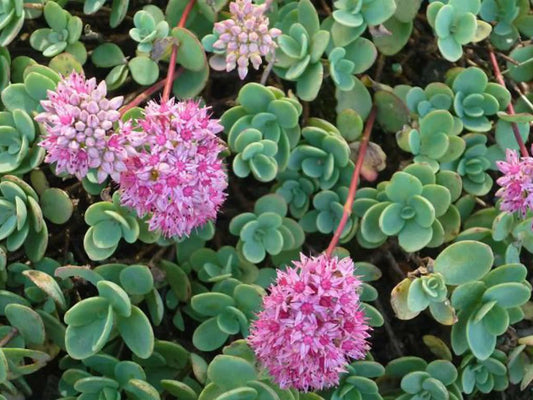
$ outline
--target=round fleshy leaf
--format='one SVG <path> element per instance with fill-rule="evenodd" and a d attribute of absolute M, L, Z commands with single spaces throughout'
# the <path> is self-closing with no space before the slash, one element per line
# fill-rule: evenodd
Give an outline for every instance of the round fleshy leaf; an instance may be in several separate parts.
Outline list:
<path fill-rule="evenodd" d="M 154 346 L 154 334 L 149 320 L 143 312 L 142 310 L 135 306 L 132 306 L 131 315 L 128 317 L 116 316 L 116 326 L 122 338 L 130 350 L 138 357 L 144 359 L 148 358 L 152 354 Z"/>
<path fill-rule="evenodd" d="M 494 257 L 490 246 L 480 242 L 469 240 L 465 240 L 451 245 L 444 249 L 435 260 L 434 265 L 434 271 L 442 274 L 445 278 L 447 285 L 458 285 L 477 280 L 484 276 L 491 268 L 494 261 Z"/>
<path fill-rule="evenodd" d="M 45 190 L 41 197 L 40 203 L 43 214 L 47 219 L 56 224 L 65 224 L 70 218 L 73 211 L 73 205 L 71 200 L 66 192 L 57 188 L 52 188 Z"/>
<path fill-rule="evenodd" d="M 149 85 L 154 84 L 159 76 L 159 68 L 157 63 L 149 58 L 144 56 L 137 56 L 129 61 L 128 65 L 133 78 L 138 84 L 143 85 Z"/>
<path fill-rule="evenodd" d="M 123 289 L 131 295 L 144 295 L 148 293 L 152 290 L 154 283 L 152 274 L 149 268 L 143 265 L 131 265 L 121 271 L 120 276 L 120 282 Z"/>
<path fill-rule="evenodd" d="M 12 303 L 5 307 L 5 314 L 9 324 L 18 330 L 18 332 L 24 339 L 28 343 L 40 345 L 44 343 L 45 337 L 45 328 L 41 317 L 32 309 L 24 305 Z"/>

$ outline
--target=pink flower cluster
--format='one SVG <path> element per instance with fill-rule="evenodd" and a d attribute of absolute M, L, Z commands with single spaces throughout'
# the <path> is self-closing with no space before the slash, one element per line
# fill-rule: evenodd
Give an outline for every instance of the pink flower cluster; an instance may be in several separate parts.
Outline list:
<path fill-rule="evenodd" d="M 251 0 L 237 0 L 229 4 L 231 18 L 215 23 L 214 30 L 219 39 L 212 45 L 215 51 L 223 52 L 226 54 L 215 54 L 210 60 L 210 64 L 213 69 L 231 71 L 237 67 L 240 79 L 244 79 L 248 72 L 248 66 L 250 62 L 257 71 L 262 62 L 261 56 L 271 56 L 277 46 L 274 39 L 280 35 L 281 31 L 275 28 L 269 29 L 269 19 L 264 15 L 268 4 L 254 5 Z"/>
<path fill-rule="evenodd" d="M 113 179 L 117 180 L 121 172 L 125 170 L 124 160 L 128 153 L 124 139 L 113 133 L 113 125 L 120 117 L 118 110 L 123 101 L 123 97 L 116 97 L 110 100 L 106 98 L 107 90 L 105 80 L 97 85 L 95 78 L 87 80 L 81 75 L 77 73 L 73 73 L 59 82 L 55 91 L 48 91 L 48 99 L 40 102 L 44 111 L 36 116 L 35 120 L 43 124 L 45 131 L 43 140 L 38 144 L 47 150 L 45 161 L 49 163 L 56 163 L 56 170 L 57 174 L 65 172 L 74 175 L 81 180 L 86 176 L 90 169 L 96 170 L 98 181 L 103 182 L 109 174 Z"/>
<path fill-rule="evenodd" d="M 227 175 L 219 155 L 225 149 L 217 134 L 224 129 L 217 120 L 210 118 L 209 109 L 192 101 L 178 102 L 171 99 L 160 104 L 154 101 L 149 102 L 144 111 L 144 117 L 135 121 L 138 130 L 129 122 L 121 125 L 119 134 L 128 138 L 137 147 L 137 153 L 125 159 L 126 169 L 120 176 L 120 184 L 121 202 L 126 206 L 134 209 L 139 217 L 150 216 L 148 221 L 150 230 L 159 230 L 167 237 L 189 235 L 192 230 L 215 218 L 218 210 L 225 199 L 224 191 L 227 186 Z"/>
<path fill-rule="evenodd" d="M 263 309 L 252 324 L 248 342 L 254 350 L 259 361 L 267 369 L 274 380 L 282 388 L 294 387 L 300 390 L 318 390 L 338 384 L 340 373 L 344 372 L 350 358 L 361 359 L 369 349 L 367 341 L 370 329 L 360 308 L 359 297 L 357 290 L 361 283 L 354 273 L 354 262 L 349 258 L 330 258 L 323 254 L 317 257 L 308 258 L 302 254 L 300 262 L 294 262 L 294 268 L 288 268 L 286 272 L 278 271 L 276 284 L 271 287 L 270 294 L 263 298 Z"/>
<path fill-rule="evenodd" d="M 496 192 L 496 196 L 500 197 L 502 200 L 500 207 L 502 211 L 519 212 L 524 218 L 528 210 L 533 210 L 533 157 L 519 157 L 517 152 L 514 150 L 507 149 L 506 154 L 506 161 L 497 161 L 497 166 L 504 175 L 496 180 L 501 188 Z"/>

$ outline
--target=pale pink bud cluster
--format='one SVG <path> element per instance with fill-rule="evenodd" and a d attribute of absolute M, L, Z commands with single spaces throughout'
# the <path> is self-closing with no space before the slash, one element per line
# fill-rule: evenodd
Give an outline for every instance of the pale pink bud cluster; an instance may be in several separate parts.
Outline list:
<path fill-rule="evenodd" d="M 114 123 L 118 121 L 120 117 L 118 110 L 123 101 L 123 97 L 116 97 L 110 100 L 106 99 L 107 91 L 105 80 L 97 85 L 95 78 L 86 80 L 84 76 L 77 73 L 73 73 L 60 81 L 54 91 L 48 91 L 48 99 L 40 101 L 44 111 L 35 117 L 36 121 L 43 124 L 45 131 L 43 138 L 39 145 L 46 149 L 46 162 L 56 164 L 56 172 L 75 175 L 80 180 L 84 178 L 91 168 L 96 171 L 99 183 L 104 181 L 108 175 L 117 181 L 120 174 L 126 168 L 123 161 L 127 154 L 127 146 L 124 139 L 120 139 L 112 133 Z"/>
<path fill-rule="evenodd" d="M 277 46 L 274 39 L 280 35 L 281 31 L 275 28 L 269 29 L 269 19 L 264 15 L 268 4 L 254 5 L 251 0 L 237 0 L 229 4 L 231 18 L 220 22 L 215 23 L 214 30 L 219 39 L 213 45 L 214 51 L 222 51 L 226 54 L 215 54 L 210 60 L 210 64 L 213 69 L 231 71 L 237 68 L 239 76 L 242 80 L 247 76 L 249 62 L 257 70 L 261 64 L 263 56 L 272 56 Z"/>
<path fill-rule="evenodd" d="M 354 274 L 354 262 L 349 258 L 330 258 L 324 254 L 309 258 L 302 254 L 300 261 L 293 262 L 295 268 L 289 268 L 285 271 L 278 271 L 276 283 L 270 289 L 270 294 L 263 298 L 263 309 L 252 324 L 248 342 L 255 352 L 258 360 L 268 371 L 274 380 L 282 388 L 294 388 L 305 391 L 310 390 L 319 390 L 338 384 L 340 373 L 344 372 L 350 358 L 362 360 L 369 349 L 367 341 L 370 328 L 360 307 L 358 291 L 361 282 Z"/>
<path fill-rule="evenodd" d="M 223 163 L 219 156 L 225 147 L 216 135 L 224 129 L 217 120 L 210 118 L 209 109 L 193 101 L 175 102 L 175 98 L 161 104 L 150 100 L 144 111 L 144 117 L 135 121 L 140 130 L 133 128 L 131 122 L 122 124 L 119 134 L 127 137 L 137 148 L 137 153 L 125 160 L 127 169 L 120 176 L 120 191 L 122 204 L 134 209 L 140 217 L 149 216 L 149 230 L 160 230 L 165 237 L 189 235 L 193 229 L 215 218 L 218 210 L 226 197 L 227 177 Z"/>
<path fill-rule="evenodd" d="M 515 150 L 507 149 L 506 154 L 506 161 L 496 161 L 497 166 L 504 175 L 496 180 L 500 188 L 495 194 L 502 199 L 500 207 L 502 211 L 516 212 L 520 213 L 522 217 L 525 217 L 528 210 L 533 210 L 533 157 L 519 157 Z"/>

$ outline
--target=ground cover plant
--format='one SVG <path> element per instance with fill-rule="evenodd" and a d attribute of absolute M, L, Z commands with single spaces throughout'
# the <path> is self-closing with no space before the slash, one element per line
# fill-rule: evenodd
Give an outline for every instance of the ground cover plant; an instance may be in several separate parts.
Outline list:
<path fill-rule="evenodd" d="M 130 400 L 389 400 L 530 399 L 533 395 L 533 304 L 530 300 L 533 265 L 533 153 L 529 136 L 533 119 L 533 0 L 152 0 L 0 0 L 0 399 Z"/>

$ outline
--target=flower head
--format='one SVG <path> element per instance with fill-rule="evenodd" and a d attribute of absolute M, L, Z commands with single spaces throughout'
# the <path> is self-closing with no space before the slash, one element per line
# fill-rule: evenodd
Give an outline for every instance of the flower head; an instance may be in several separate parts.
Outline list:
<path fill-rule="evenodd" d="M 496 196 L 501 197 L 502 201 L 500 207 L 502 211 L 519 212 L 524 218 L 528 210 L 533 210 L 533 157 L 519 157 L 515 150 L 507 149 L 506 154 L 506 161 L 500 161 L 496 162 L 498 168 L 504 175 L 497 179 L 497 183 L 502 187 L 496 192 Z"/>
<path fill-rule="evenodd" d="M 223 128 L 216 119 L 211 119 L 207 108 L 193 101 L 175 102 L 175 98 L 160 104 L 154 101 L 149 102 L 144 112 L 144 118 L 135 121 L 141 131 L 137 131 L 129 122 L 121 126 L 121 134 L 127 136 L 133 145 L 137 146 L 137 153 L 124 160 L 127 168 L 120 176 L 120 188 L 122 204 L 135 210 L 140 218 L 149 214 L 149 230 L 160 230 L 166 237 L 189 235 L 193 229 L 216 217 L 218 210 L 225 199 L 224 191 L 227 186 L 227 176 L 219 155 L 224 148 L 217 136 Z"/>
<path fill-rule="evenodd" d="M 54 91 L 48 91 L 48 99 L 40 101 L 44 111 L 35 117 L 36 121 L 43 124 L 46 132 L 43 140 L 38 144 L 47 150 L 45 161 L 49 163 L 56 163 L 57 174 L 65 172 L 74 175 L 79 179 L 83 179 L 91 168 L 96 170 L 99 182 L 103 181 L 110 174 L 115 180 L 125 168 L 123 160 L 127 154 L 127 148 L 124 139 L 119 140 L 112 132 L 114 123 L 118 121 L 120 116 L 118 109 L 122 104 L 123 98 L 118 96 L 110 100 L 106 98 L 107 90 L 105 80 L 97 85 L 95 78 L 86 80 L 84 76 L 74 72 L 60 81 Z"/>
<path fill-rule="evenodd" d="M 244 79 L 248 72 L 248 66 L 250 62 L 257 71 L 262 62 L 261 56 L 271 56 L 277 46 L 274 39 L 280 35 L 281 31 L 275 28 L 269 29 L 269 19 L 264 15 L 268 4 L 254 5 L 251 0 L 237 0 L 229 4 L 231 18 L 215 23 L 214 30 L 217 39 L 213 44 L 213 48 L 216 54 L 210 59 L 210 64 L 213 69 L 231 71 L 237 67 L 240 79 Z"/>
<path fill-rule="evenodd" d="M 270 292 L 263 300 L 264 310 L 259 313 L 257 320 L 253 322 L 248 342 L 255 352 L 259 361 L 282 388 L 292 387 L 306 391 L 310 389 L 322 389 L 339 383 L 339 373 L 344 372 L 349 358 L 362 359 L 369 348 L 367 341 L 370 329 L 361 310 L 357 290 L 361 283 L 354 273 L 354 262 L 349 258 L 330 258 L 323 254 L 317 257 L 308 258 L 302 254 L 300 261 L 293 262 L 295 268 L 289 268 L 285 271 L 278 271 L 276 284 L 271 287 Z"/>

